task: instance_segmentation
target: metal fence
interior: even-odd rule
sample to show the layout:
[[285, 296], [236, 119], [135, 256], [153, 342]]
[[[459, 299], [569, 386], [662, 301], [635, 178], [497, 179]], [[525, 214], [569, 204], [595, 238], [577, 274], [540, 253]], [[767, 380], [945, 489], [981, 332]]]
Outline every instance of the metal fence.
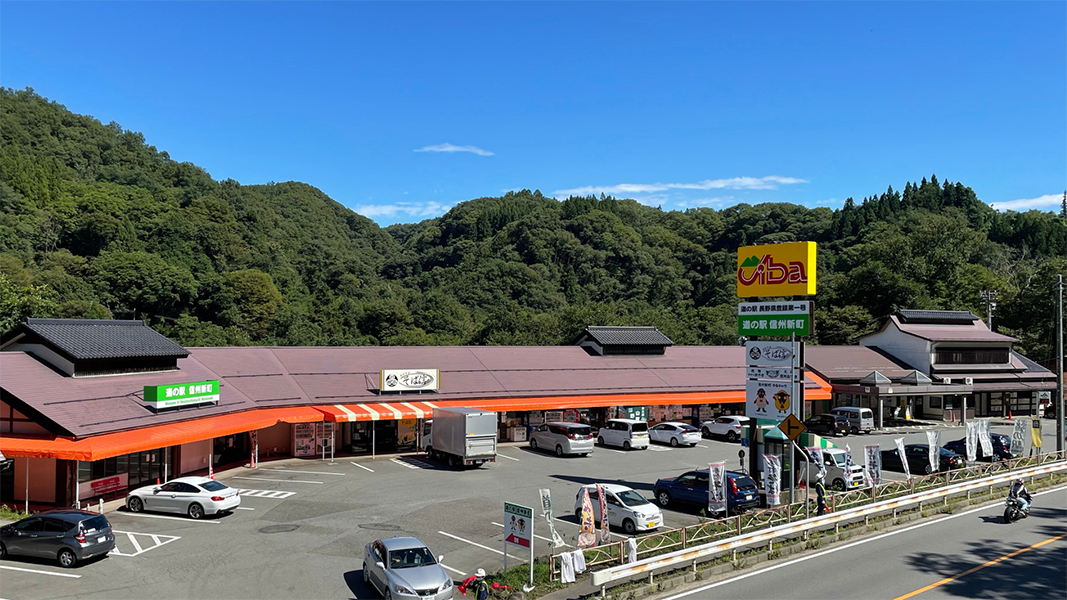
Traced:
[[[707, 520], [692, 526], [655, 532], [637, 538], [637, 560], [664, 553], [760, 530], [804, 519], [806, 514], [804, 501], [744, 513], [721, 519]], [[944, 486], [1064, 460], [1066, 452], [1051, 452], [1039, 455], [989, 463], [981, 463], [958, 469], [896, 481], [845, 492], [827, 492], [827, 505], [831, 513], [938, 488]], [[625, 540], [583, 549], [587, 566], [624, 564], [626, 556]], [[559, 555], [551, 554], [550, 564], [553, 580], [560, 573]]]

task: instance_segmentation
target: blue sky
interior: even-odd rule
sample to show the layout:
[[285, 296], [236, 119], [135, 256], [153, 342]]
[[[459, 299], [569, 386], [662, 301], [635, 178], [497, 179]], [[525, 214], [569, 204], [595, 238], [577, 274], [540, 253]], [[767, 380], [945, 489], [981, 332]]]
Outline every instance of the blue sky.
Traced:
[[572, 193], [606, 193], [669, 209], [777, 201], [838, 208], [844, 199], [874, 194], [932, 174], [971, 186], [996, 208], [1054, 208], [1067, 184], [1067, 21], [1066, 3], [688, 3], [672, 4], [436, 3], [4, 3], [0, 19], [0, 85], [31, 88], [73, 110], [144, 133], [149, 142], [178, 160], [195, 162], [217, 179], [233, 178], [245, 184], [296, 180], [315, 185], [340, 202], [386, 225], [438, 216], [460, 201], [527, 187], [561, 199]]

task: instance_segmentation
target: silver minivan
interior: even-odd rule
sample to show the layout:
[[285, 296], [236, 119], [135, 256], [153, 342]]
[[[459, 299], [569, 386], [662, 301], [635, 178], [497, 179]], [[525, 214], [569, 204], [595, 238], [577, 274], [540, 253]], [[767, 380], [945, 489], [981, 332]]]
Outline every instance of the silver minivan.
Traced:
[[620, 447], [627, 450], [634, 449], [647, 449], [650, 443], [648, 422], [631, 419], [609, 419], [598, 432], [597, 442], [602, 445], [610, 445]]
[[831, 414], [837, 415], [846, 418], [849, 422], [851, 434], [856, 434], [860, 432], [870, 433], [875, 429], [873, 412], [870, 408], [847, 407], [838, 407], [830, 411]]
[[585, 456], [594, 451], [594, 440], [591, 428], [587, 425], [578, 423], [558, 422], [550, 422], [535, 427], [531, 433], [529, 443], [531, 450], [543, 449], [549, 451], [554, 451], [557, 456], [580, 454]]

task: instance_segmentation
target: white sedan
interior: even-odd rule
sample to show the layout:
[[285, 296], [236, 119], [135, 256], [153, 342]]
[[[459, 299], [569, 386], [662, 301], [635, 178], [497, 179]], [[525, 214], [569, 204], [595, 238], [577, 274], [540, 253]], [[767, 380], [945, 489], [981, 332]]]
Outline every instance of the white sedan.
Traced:
[[698, 429], [688, 424], [677, 422], [665, 422], [655, 425], [649, 429], [649, 434], [652, 441], [671, 445], [673, 447], [677, 447], [683, 445], [695, 446], [702, 438]]
[[194, 519], [200, 519], [204, 516], [234, 511], [241, 504], [239, 490], [207, 477], [180, 477], [159, 485], [142, 487], [130, 492], [126, 504], [129, 511], [138, 512], [145, 510], [185, 514]]

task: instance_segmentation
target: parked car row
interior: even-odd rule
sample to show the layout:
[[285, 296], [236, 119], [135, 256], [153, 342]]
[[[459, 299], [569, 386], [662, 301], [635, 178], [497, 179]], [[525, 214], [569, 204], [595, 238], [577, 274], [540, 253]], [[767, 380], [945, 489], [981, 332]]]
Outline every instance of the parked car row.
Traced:
[[[929, 460], [929, 446], [925, 444], [909, 444], [904, 446], [904, 453], [908, 464], [909, 472], [930, 474], [934, 472]], [[937, 472], [966, 467], [964, 458], [942, 446], [939, 450], [939, 464]], [[889, 450], [881, 450], [881, 457], [882, 469], [891, 471], [904, 472], [903, 464], [899, 453], [896, 448]]]

